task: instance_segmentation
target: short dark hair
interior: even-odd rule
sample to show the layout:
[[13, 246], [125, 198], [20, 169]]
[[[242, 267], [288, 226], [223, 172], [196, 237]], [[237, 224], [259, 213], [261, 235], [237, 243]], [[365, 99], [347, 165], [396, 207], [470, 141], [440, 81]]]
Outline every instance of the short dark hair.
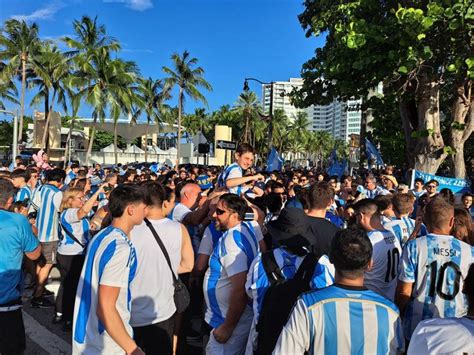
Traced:
[[448, 202], [441, 196], [438, 196], [431, 199], [429, 203], [426, 205], [423, 219], [430, 232], [434, 228], [440, 229], [446, 227], [450, 220], [454, 215], [454, 206]]
[[308, 203], [310, 209], [321, 209], [326, 208], [329, 204], [335, 197], [335, 192], [333, 188], [326, 182], [321, 182], [315, 184], [311, 186], [309, 193], [309, 199]]
[[118, 218], [122, 216], [126, 208], [131, 204], [145, 202], [145, 196], [143, 190], [140, 186], [132, 184], [122, 184], [113, 189], [110, 195], [109, 199], [108, 208], [113, 218]]
[[64, 170], [57, 168], [54, 169], [46, 171], [45, 176], [46, 174], [46, 181], [51, 182], [61, 182], [65, 179], [66, 175]]
[[12, 179], [17, 178], [23, 178], [27, 183], [30, 178], [30, 173], [25, 169], [16, 169], [10, 174], [10, 178]]
[[390, 207], [392, 203], [392, 195], [390, 194], [386, 195], [379, 195], [375, 196], [373, 200], [377, 205], [380, 212], [384, 211]]
[[434, 183], [437, 187], [439, 186], [439, 182], [437, 180], [433, 179], [431, 180], [428, 181], [428, 183], [427, 181], [425, 185], [430, 185], [428, 184]]
[[145, 196], [145, 204], [149, 206], [161, 207], [166, 196], [165, 190], [162, 184], [156, 181], [146, 181], [141, 184], [142, 189]]
[[466, 192], [462, 194], [461, 199], [464, 199], [466, 197], [472, 197], [474, 196], [473, 194], [469, 192]]
[[359, 228], [355, 228], [351, 227], [337, 232], [332, 240], [330, 252], [330, 260], [334, 265], [337, 272], [348, 278], [357, 278], [363, 276], [364, 273], [372, 257], [373, 247], [365, 231]]
[[237, 213], [239, 217], [239, 220], [243, 221], [245, 219], [245, 215], [247, 210], [247, 204], [242, 198], [235, 194], [229, 193], [225, 193], [227, 194], [223, 194], [220, 198], [221, 199], [219, 200], [224, 202], [227, 208]]
[[414, 205], [415, 199], [413, 195], [406, 193], [398, 193], [393, 196], [391, 201], [394, 211], [399, 214], [409, 214], [412, 209]]
[[255, 154], [255, 150], [250, 144], [246, 143], [243, 143], [239, 145], [236, 150], [236, 154], [237, 154], [241, 155], [249, 152], [253, 154]]
[[70, 167], [72, 169], [74, 169], [79, 168], [79, 164], [77, 163], [72, 163]]
[[424, 186], [425, 183], [423, 179], [421, 178], [415, 178], [414, 181], [414, 183], [419, 182], [423, 184]]
[[8, 203], [9, 198], [14, 196], [14, 190], [15, 190], [14, 186], [10, 180], [4, 178], [0, 178], [0, 207], [6, 207], [7, 201]]
[[448, 188], [444, 188], [440, 190], [439, 195], [440, 196], [444, 198], [447, 202], [453, 205], [455, 204], [455, 197], [453, 192]]
[[357, 213], [372, 214], [380, 214], [380, 211], [379, 206], [374, 200], [365, 198], [359, 201], [354, 205], [354, 209]]

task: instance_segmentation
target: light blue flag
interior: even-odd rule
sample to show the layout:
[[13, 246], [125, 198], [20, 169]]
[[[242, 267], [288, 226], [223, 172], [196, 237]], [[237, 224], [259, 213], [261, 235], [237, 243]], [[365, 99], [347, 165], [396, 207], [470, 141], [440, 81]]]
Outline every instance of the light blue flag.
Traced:
[[274, 170], [279, 171], [282, 169], [283, 163], [283, 159], [278, 153], [276, 149], [272, 147], [272, 148], [268, 157], [266, 171], [269, 172], [276, 171]]
[[426, 183], [431, 180], [436, 180], [439, 184], [438, 191], [444, 188], [450, 189], [453, 193], [457, 194], [461, 194], [465, 192], [470, 192], [470, 188], [471, 184], [468, 180], [452, 178], [444, 177], [426, 173], [418, 170], [414, 170], [412, 175], [411, 188], [414, 188], [414, 182], [416, 178], [421, 178]]
[[366, 138], [365, 139], [366, 153], [369, 161], [369, 165], [370, 167], [370, 162], [371, 160], [375, 160], [377, 165], [384, 165], [384, 163], [380, 153], [373, 143], [371, 142]]

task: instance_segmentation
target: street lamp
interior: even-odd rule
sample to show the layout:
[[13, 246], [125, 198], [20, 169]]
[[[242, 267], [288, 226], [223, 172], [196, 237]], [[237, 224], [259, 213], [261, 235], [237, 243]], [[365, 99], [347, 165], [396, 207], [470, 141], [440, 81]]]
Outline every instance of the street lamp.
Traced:
[[15, 159], [18, 153], [18, 118], [17, 111], [14, 111], [0, 110], [0, 113], [7, 114], [13, 116], [13, 137], [12, 156], [12, 160], [15, 161]]
[[270, 85], [270, 102], [268, 120], [268, 136], [269, 140], [268, 144], [269, 150], [270, 151], [272, 146], [273, 124], [272, 120], [273, 118], [273, 98], [274, 90], [273, 92], [274, 81], [268, 82], [264, 82], [254, 78], [245, 78], [244, 84], [243, 91], [248, 92], [249, 88], [248, 81], [255, 81], [263, 85]]

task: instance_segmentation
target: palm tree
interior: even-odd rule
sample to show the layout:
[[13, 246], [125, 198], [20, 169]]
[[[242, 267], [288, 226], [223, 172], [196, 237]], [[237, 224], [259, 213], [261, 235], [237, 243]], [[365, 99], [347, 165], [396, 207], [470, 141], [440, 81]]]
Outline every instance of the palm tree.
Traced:
[[21, 86], [20, 109], [18, 139], [22, 141], [23, 127], [24, 106], [26, 87], [26, 75], [27, 67], [39, 44], [38, 30], [38, 26], [35, 22], [30, 26], [23, 20], [10, 19], [5, 21], [3, 29], [0, 35], [0, 46], [2, 49], [0, 52], [0, 60], [8, 60], [8, 67], [6, 71], [12, 77], [18, 73], [21, 73]]
[[[70, 74], [70, 65], [67, 58], [60, 52], [56, 46], [48, 42], [44, 42], [41, 46], [38, 53], [34, 56], [31, 64], [36, 77], [31, 81], [33, 86], [41, 87], [38, 93], [32, 100], [32, 104], [36, 104], [40, 99], [50, 103], [45, 114], [45, 122], [41, 145], [42, 149], [47, 149], [48, 143], [50, 118], [53, 110], [53, 106], [56, 100], [66, 108], [65, 83]], [[49, 95], [52, 91], [52, 97], [49, 102]]]
[[107, 63], [110, 59], [110, 53], [120, 49], [119, 43], [114, 39], [106, 35], [106, 30], [104, 25], [97, 25], [97, 16], [93, 19], [87, 16], [83, 16], [80, 21], [76, 19], [73, 23], [73, 27], [75, 32], [75, 38], [64, 37], [63, 40], [72, 50], [65, 53], [68, 57], [72, 57], [74, 60], [76, 71], [73, 75], [78, 79], [73, 82], [82, 89], [85, 87], [89, 88], [96, 87], [95, 92], [96, 99], [92, 99], [93, 93], [86, 90], [80, 90], [85, 94], [87, 91], [86, 101], [94, 101], [93, 122], [89, 135], [89, 141], [86, 156], [86, 165], [91, 154], [98, 119], [103, 120], [105, 116], [105, 112], [100, 107], [105, 107], [105, 103], [101, 101], [100, 89], [101, 89], [99, 77], [105, 78], [101, 70], [111, 71], [106, 69]]
[[263, 115], [263, 110], [259, 101], [255, 93], [251, 91], [247, 92], [243, 92], [239, 95], [239, 99], [235, 104], [233, 110], [235, 112], [241, 117], [245, 118], [245, 124], [243, 134], [240, 140], [244, 143], [249, 143], [251, 134], [250, 129], [253, 121], [258, 120], [261, 115]]
[[322, 163], [326, 157], [328, 157], [334, 145], [334, 140], [329, 132], [320, 130], [321, 131], [316, 131], [312, 132], [312, 146], [310, 150], [312, 152], [316, 155], [316, 157]]
[[272, 145], [281, 153], [284, 145], [287, 140], [288, 130], [289, 125], [290, 127], [290, 122], [284, 110], [280, 109], [275, 109], [272, 116], [272, 126], [273, 130], [272, 137]]
[[18, 91], [12, 79], [8, 75], [4, 75], [4, 70], [5, 72], [7, 66], [4, 62], [0, 62], [0, 109], [5, 110], [6, 108], [3, 101], [8, 101], [17, 104], [19, 103], [16, 97], [18, 96]]
[[65, 156], [65, 162], [68, 163], [70, 159], [69, 160], [70, 150], [70, 143], [76, 120], [80, 105], [81, 97], [79, 93], [75, 91], [70, 87], [66, 87], [66, 92], [70, 103], [71, 111], [71, 121], [66, 141]]
[[154, 80], [151, 78], [146, 79], [140, 78], [138, 88], [138, 94], [142, 101], [143, 105], [140, 106], [134, 111], [132, 123], [136, 123], [139, 117], [142, 113], [146, 114], [147, 121], [145, 137], [145, 163], [148, 159], [148, 132], [150, 123], [154, 122], [160, 129], [164, 121], [164, 113], [168, 106], [164, 102], [171, 98], [170, 88], [164, 86], [162, 80]]
[[204, 78], [204, 69], [201, 67], [195, 67], [199, 59], [191, 57], [188, 51], [184, 51], [181, 56], [176, 53], [173, 54], [171, 58], [173, 63], [174, 69], [163, 67], [163, 71], [169, 76], [165, 80], [166, 85], [171, 88], [177, 86], [179, 90], [178, 99], [178, 123], [177, 146], [177, 161], [179, 166], [180, 152], [181, 126], [181, 121], [184, 108], [185, 94], [189, 96], [193, 99], [201, 102], [207, 105], [207, 101], [198, 88], [201, 87], [211, 92], [212, 87]]
[[206, 130], [209, 123], [208, 117], [204, 108], [196, 108], [193, 114], [185, 115], [183, 118], [183, 126], [190, 135], [195, 135], [199, 132], [203, 133], [202, 132]]

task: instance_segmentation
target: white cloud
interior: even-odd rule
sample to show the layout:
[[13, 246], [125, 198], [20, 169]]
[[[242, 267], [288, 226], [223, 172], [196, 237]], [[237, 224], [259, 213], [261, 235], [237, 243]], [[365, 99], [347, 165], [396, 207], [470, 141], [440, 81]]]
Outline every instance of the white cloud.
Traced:
[[134, 10], [141, 11], [143, 11], [152, 8], [153, 6], [152, 0], [103, 0], [104, 2], [111, 3], [122, 3], [126, 4], [126, 6]]
[[63, 3], [56, 2], [45, 7], [37, 10], [28, 15], [24, 14], [17, 15], [13, 15], [12, 18], [19, 20], [32, 21], [43, 20], [47, 20], [52, 19], [55, 14], [59, 10], [63, 7]]

